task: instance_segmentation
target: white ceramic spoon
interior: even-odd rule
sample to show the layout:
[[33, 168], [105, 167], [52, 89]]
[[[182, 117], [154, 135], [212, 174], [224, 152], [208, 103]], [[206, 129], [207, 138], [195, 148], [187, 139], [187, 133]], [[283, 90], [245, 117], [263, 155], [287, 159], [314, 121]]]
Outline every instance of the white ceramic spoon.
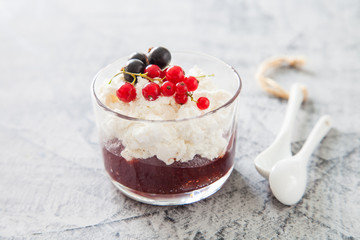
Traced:
[[291, 149], [291, 135], [297, 113], [303, 100], [304, 96], [299, 83], [296, 83], [292, 85], [289, 97], [289, 100], [284, 121], [281, 129], [275, 140], [268, 148], [258, 155], [254, 161], [255, 166], [257, 170], [261, 175], [267, 179], [269, 178], [269, 173], [272, 168], [279, 160], [290, 157], [292, 156]]
[[311, 155], [324, 136], [326, 135], [331, 128], [332, 124], [332, 120], [330, 116], [326, 115], [319, 119], [302, 148], [295, 156], [279, 161], [272, 169], [269, 176], [270, 187], [275, 197], [282, 203], [286, 205], [292, 205], [298, 202], [302, 197], [305, 191], [307, 179], [307, 164]]

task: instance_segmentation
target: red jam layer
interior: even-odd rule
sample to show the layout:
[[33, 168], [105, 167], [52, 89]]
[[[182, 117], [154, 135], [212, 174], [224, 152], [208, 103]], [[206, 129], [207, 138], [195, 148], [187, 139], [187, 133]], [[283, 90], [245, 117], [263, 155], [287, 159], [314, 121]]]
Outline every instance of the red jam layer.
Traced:
[[140, 192], [159, 194], [169, 194], [189, 192], [201, 188], [205, 187], [216, 181], [225, 175], [231, 168], [233, 164], [235, 152], [234, 141], [234, 135], [230, 141], [229, 145], [225, 154], [213, 160], [206, 159], [197, 155], [191, 160], [187, 162], [175, 162], [171, 165], [167, 165], [156, 157], [141, 159], [135, 159], [128, 161], [122, 157], [120, 153], [124, 148], [122, 144], [117, 140], [112, 140], [110, 144], [116, 147], [111, 147], [111, 152], [103, 146], [104, 165], [106, 170], [113, 180], [127, 187]]

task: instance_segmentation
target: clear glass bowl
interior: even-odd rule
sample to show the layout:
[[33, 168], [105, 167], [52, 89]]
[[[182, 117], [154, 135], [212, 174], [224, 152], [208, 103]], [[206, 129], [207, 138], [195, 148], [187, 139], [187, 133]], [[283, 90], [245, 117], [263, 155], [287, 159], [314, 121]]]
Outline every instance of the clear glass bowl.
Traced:
[[[236, 145], [237, 123], [237, 103], [242, 84], [239, 75], [233, 68], [217, 58], [203, 54], [186, 52], [173, 52], [171, 65], [179, 65], [186, 71], [195, 66], [210, 74], [214, 74], [214, 81], [217, 88], [225, 90], [231, 94], [231, 98], [222, 106], [203, 115], [185, 119], [171, 120], [147, 120], [135, 118], [117, 113], [106, 106], [99, 98], [99, 89], [101, 85], [106, 84], [125, 64], [128, 58], [122, 58], [102, 69], [94, 78], [91, 89], [94, 108], [106, 172], [115, 186], [123, 193], [129, 197], [138, 201], [155, 205], [176, 205], [193, 203], [211, 195], [221, 188], [233, 170]], [[194, 151], [194, 147], [190, 149], [187, 144], [192, 142], [196, 145], [200, 140], [202, 148], [192, 152], [193, 158], [186, 161], [177, 161], [175, 158], [173, 163], [167, 164], [163, 161], [159, 160], [162, 149], [181, 146], [183, 151]], [[151, 156], [144, 158], [133, 158], [127, 161], [123, 156], [127, 148], [139, 146], [134, 150], [148, 152]], [[134, 138], [133, 132], [140, 128], [145, 132], [154, 134], [146, 137], [153, 139], [149, 143], [134, 145], [139, 139]], [[213, 159], [205, 158], [207, 151], [215, 151], [219, 154]], [[176, 139], [169, 137], [169, 133]]]

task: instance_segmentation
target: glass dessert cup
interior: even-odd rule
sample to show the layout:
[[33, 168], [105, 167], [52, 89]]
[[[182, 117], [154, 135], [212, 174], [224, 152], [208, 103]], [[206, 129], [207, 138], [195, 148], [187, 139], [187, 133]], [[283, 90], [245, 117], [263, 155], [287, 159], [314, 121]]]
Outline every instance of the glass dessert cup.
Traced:
[[[197, 53], [173, 52], [171, 65], [179, 65], [186, 71], [196, 65], [206, 73], [213, 74], [214, 82], [217, 88], [228, 92], [232, 95], [224, 105], [200, 116], [174, 120], [150, 120], [140, 119], [124, 115], [112, 110], [98, 98], [101, 85], [108, 83], [112, 76], [119, 72], [120, 68], [125, 65], [127, 58], [122, 58], [102, 69], [95, 77], [91, 87], [93, 103], [103, 156], [105, 169], [113, 184], [125, 195], [135, 200], [149, 204], [158, 205], [177, 205], [193, 203], [211, 195], [221, 188], [233, 171], [236, 145], [237, 123], [237, 103], [242, 84], [239, 76], [233, 68], [217, 58]], [[178, 148], [192, 158], [184, 160], [172, 159], [164, 161], [161, 154]], [[129, 159], [129, 149], [142, 156], [141, 158], [134, 156]]]

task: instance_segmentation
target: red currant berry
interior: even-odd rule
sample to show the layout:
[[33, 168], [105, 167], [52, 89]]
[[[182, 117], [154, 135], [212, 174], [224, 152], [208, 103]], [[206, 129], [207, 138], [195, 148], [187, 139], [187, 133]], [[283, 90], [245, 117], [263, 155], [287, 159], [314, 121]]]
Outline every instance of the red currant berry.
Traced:
[[153, 82], [149, 82], [144, 86], [142, 90], [142, 94], [146, 100], [151, 101], [152, 101], [156, 100], [159, 96], [161, 92], [160, 86], [157, 84]]
[[166, 68], [163, 70], [162, 71], [160, 74], [160, 78], [164, 80], [162, 81], [164, 81], [168, 80], [166, 78], [166, 73], [168, 68]]
[[175, 92], [175, 86], [172, 82], [168, 81], [167, 81], [163, 83], [161, 87], [161, 91], [164, 96], [172, 96]]
[[209, 107], [210, 103], [209, 99], [205, 97], [200, 97], [197, 101], [197, 107], [201, 110], [207, 109]]
[[185, 83], [188, 89], [188, 91], [195, 91], [198, 87], [198, 81], [195, 77], [191, 76], [187, 77], [184, 80]]
[[184, 82], [180, 82], [176, 84], [176, 93], [182, 95], [186, 95], [188, 89], [185, 83]]
[[147, 76], [151, 78], [161, 77], [160, 76], [162, 71], [161, 71], [160, 67], [156, 65], [151, 64], [149, 65], [145, 68], [144, 73], [147, 73]]
[[116, 94], [119, 99], [120, 100], [124, 102], [129, 102], [133, 101], [136, 97], [136, 91], [135, 87], [131, 84], [127, 82], [126, 81], [116, 92]]
[[188, 99], [188, 96], [185, 94], [178, 94], [176, 93], [174, 98], [175, 98], [176, 103], [180, 104], [182, 105], [186, 103]]
[[177, 66], [172, 66], [168, 68], [166, 72], [166, 78], [167, 80], [172, 82], [175, 83], [175, 84], [184, 80], [184, 72], [181, 67]]

